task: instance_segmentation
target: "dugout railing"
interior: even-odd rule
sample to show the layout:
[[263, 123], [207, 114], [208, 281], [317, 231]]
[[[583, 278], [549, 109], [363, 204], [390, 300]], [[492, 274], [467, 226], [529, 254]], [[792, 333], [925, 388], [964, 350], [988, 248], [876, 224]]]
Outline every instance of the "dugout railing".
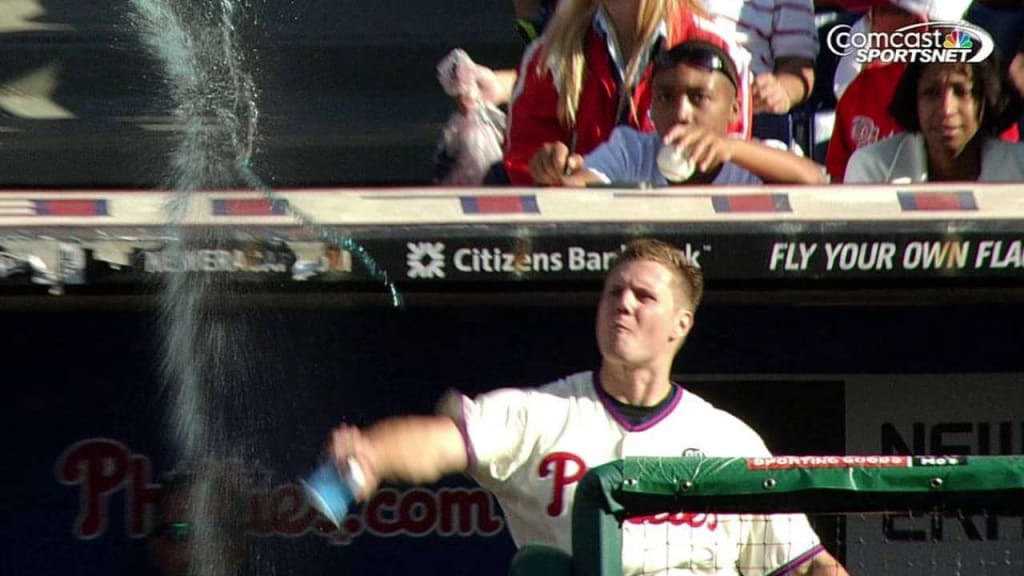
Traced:
[[[829, 535], [816, 525], [825, 547], [845, 561], [851, 574], [1023, 574], [1024, 522], [1024, 456], [805, 456], [762, 458], [718, 458], [697, 456], [674, 458], [629, 457], [590, 470], [578, 485], [573, 513], [573, 576], [620, 576], [623, 572], [621, 557], [622, 523], [629, 517], [671, 512], [756, 514], [802, 512], [813, 518], [830, 517]], [[910, 546], [899, 550], [899, 544], [867, 542], [863, 530], [844, 525], [851, 521], [870, 524], [867, 533], [891, 525], [893, 516], [923, 519], [927, 526]], [[982, 515], [980, 535], [989, 537], [1001, 518], [1011, 518], [1003, 539], [941, 536], [943, 517], [962, 523], [972, 515]], [[868, 548], [876, 564], [855, 559], [846, 549], [850, 540]], [[901, 558], [900, 553], [918, 557]], [[923, 553], [921, 546], [932, 546]]]
[[[391, 278], [400, 290], [414, 294], [466, 292], [497, 293], [594, 291], [623, 243], [644, 235], [674, 243], [699, 265], [715, 288], [708, 295], [716, 300], [733, 295], [783, 299], [799, 291], [801, 302], [810, 294], [874, 304], [882, 291], [911, 297], [915, 303], [949, 297], [951, 289], [969, 292], [970, 297], [1022, 301], [1024, 206], [1019, 184], [908, 186], [788, 187], [699, 187], [650, 190], [433, 188], [195, 192], [188, 195], [188, 212], [174, 232], [167, 204], [174, 196], [168, 191], [61, 191], [9, 190], [0, 195], [0, 296], [150, 294], [160, 278], [181, 271], [207, 272], [252, 286], [244, 292], [267, 295], [334, 292], [383, 296], [382, 278]], [[175, 253], [174, 241], [187, 230], [188, 244]]]

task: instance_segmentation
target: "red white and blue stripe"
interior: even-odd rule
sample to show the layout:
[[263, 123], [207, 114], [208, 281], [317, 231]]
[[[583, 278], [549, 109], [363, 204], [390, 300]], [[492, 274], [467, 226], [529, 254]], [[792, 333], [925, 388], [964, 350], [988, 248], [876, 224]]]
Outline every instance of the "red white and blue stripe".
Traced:
[[489, 195], [485, 196], [459, 196], [463, 214], [540, 214], [540, 209], [535, 195], [500, 195], [496, 196]]
[[978, 204], [972, 191], [932, 192], [915, 192], [901, 191], [897, 192], [901, 208], [903, 212], [922, 211], [978, 211]]
[[212, 214], [216, 216], [270, 216], [287, 215], [289, 206], [288, 201], [284, 199], [275, 199], [271, 200], [258, 198], [254, 199], [221, 198], [212, 200]]
[[110, 216], [107, 200], [94, 198], [74, 199], [44, 199], [22, 198], [0, 198], [0, 218], [7, 217], [39, 216], [50, 217], [87, 217]]
[[771, 193], [773, 194], [720, 195], [712, 195], [712, 202], [716, 213], [777, 213], [792, 212], [788, 194]]

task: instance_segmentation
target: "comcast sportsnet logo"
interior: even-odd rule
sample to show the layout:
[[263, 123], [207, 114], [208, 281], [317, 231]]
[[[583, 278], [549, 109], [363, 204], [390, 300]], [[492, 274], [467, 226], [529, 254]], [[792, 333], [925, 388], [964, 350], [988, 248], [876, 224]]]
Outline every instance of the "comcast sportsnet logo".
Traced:
[[989, 57], [994, 50], [994, 41], [986, 31], [976, 26], [962, 22], [928, 22], [907, 26], [891, 32], [858, 32], [848, 25], [839, 25], [831, 30], [826, 39], [827, 49], [840, 56], [854, 55], [857, 63], [879, 62], [890, 63], [956, 63], [979, 62]]

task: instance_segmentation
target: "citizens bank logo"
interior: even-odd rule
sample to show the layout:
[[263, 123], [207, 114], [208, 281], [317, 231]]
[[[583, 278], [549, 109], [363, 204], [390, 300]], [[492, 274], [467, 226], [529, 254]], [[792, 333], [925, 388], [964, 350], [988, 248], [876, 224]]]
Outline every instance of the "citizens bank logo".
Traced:
[[445, 245], [441, 242], [410, 242], [406, 244], [408, 249], [407, 258], [407, 277], [411, 279], [422, 279], [445, 278]]
[[995, 45], [993, 39], [985, 30], [965, 22], [940, 21], [915, 24], [890, 32], [866, 32], [856, 31], [849, 25], [838, 25], [827, 34], [826, 44], [830, 51], [839, 56], [854, 55], [857, 62], [862, 64], [875, 61], [889, 63], [971, 63], [983, 61], [993, 53]]

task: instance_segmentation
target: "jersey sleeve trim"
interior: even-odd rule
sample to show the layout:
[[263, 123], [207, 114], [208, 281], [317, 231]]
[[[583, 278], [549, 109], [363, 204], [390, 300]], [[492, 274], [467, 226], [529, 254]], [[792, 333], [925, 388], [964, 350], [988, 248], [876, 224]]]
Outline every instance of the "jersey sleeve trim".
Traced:
[[462, 439], [466, 457], [467, 465], [467, 470], [472, 470], [478, 465], [478, 459], [474, 449], [468, 432], [465, 405], [466, 397], [460, 393], [455, 391], [449, 391], [442, 399], [438, 406], [437, 412], [452, 418]]
[[825, 551], [825, 547], [819, 544], [813, 547], [784, 565], [769, 573], [769, 576], [783, 576], [796, 573], [798, 569], [818, 554]]

